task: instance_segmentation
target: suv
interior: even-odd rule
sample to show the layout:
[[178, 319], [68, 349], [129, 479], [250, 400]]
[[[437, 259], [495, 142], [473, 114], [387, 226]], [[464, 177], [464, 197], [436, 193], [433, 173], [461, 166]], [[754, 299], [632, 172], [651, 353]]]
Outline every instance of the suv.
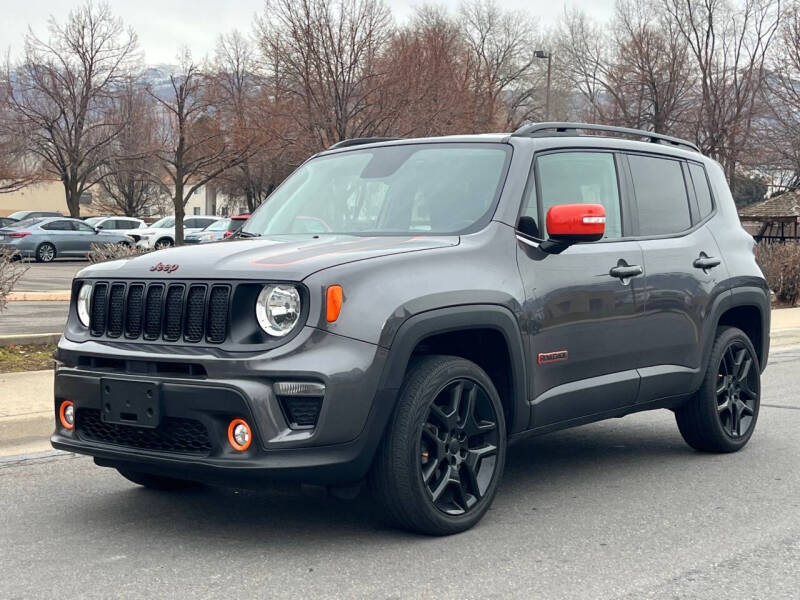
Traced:
[[754, 259], [754, 239], [741, 228], [721, 167], [688, 142], [650, 132], [579, 124], [529, 124], [512, 134], [340, 143], [306, 161], [272, 195], [230, 243], [178, 248], [83, 269], [74, 280], [68, 321], [56, 354], [54, 448], [87, 454], [139, 485], [172, 490], [200, 482], [240, 486], [278, 478], [329, 485], [336, 494], [353, 494], [365, 479], [385, 512], [399, 526], [430, 534], [450, 534], [468, 529], [486, 513], [501, 480], [508, 443], [534, 435], [650, 409], [672, 409], [681, 434], [691, 447], [704, 452], [734, 452], [748, 443], [759, 413], [760, 376], [768, 357], [770, 308], [766, 283]]

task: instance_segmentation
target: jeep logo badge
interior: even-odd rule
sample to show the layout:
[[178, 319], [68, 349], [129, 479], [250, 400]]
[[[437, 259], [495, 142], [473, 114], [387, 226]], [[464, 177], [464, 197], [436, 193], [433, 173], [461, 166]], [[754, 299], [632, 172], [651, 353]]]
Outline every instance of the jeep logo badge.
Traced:
[[169, 273], [172, 273], [178, 269], [180, 265], [174, 264], [165, 264], [160, 262], [150, 268], [150, 272], [157, 271]]

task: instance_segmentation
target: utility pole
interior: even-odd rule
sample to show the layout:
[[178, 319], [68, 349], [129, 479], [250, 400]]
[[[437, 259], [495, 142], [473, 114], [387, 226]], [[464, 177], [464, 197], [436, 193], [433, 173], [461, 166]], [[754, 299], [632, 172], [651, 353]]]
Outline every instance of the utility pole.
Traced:
[[545, 122], [550, 120], [550, 102], [551, 80], [552, 52], [543, 50], [535, 50], [534, 57], [542, 59], [547, 59], [546, 88]]

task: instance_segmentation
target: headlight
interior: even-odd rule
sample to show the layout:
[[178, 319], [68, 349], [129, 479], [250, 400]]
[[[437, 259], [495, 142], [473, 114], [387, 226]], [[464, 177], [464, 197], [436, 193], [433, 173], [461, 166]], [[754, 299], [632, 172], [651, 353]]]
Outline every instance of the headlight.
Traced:
[[260, 326], [267, 334], [277, 337], [282, 337], [290, 333], [297, 323], [300, 317], [301, 301], [299, 293], [295, 287], [287, 285], [268, 285], [263, 288], [257, 299], [255, 309], [256, 317]]
[[80, 322], [86, 327], [88, 328], [90, 324], [90, 313], [92, 290], [92, 286], [88, 283], [84, 283], [80, 289], [77, 301], [77, 311]]

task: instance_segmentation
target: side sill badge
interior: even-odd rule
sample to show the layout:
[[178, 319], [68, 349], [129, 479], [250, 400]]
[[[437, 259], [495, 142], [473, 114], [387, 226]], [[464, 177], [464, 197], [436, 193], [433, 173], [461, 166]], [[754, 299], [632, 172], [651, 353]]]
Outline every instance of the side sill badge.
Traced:
[[538, 355], [537, 361], [539, 365], [547, 364], [549, 363], [560, 362], [568, 360], [568, 350], [561, 350], [557, 351], [540, 353]]

